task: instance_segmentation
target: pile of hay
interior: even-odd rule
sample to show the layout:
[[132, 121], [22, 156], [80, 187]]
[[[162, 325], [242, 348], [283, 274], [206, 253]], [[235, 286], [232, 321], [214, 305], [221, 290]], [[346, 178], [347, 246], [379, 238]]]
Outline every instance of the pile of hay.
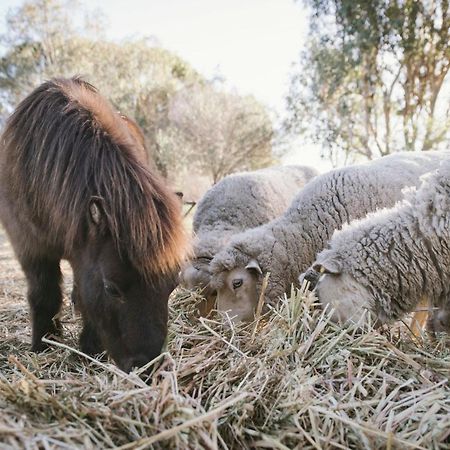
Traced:
[[25, 287], [22, 275], [7, 244], [3, 243], [0, 253], [0, 331], [0, 447], [39, 449], [58, 448], [209, 448], [246, 448], [250, 447], [315, 449], [380, 448], [429, 449], [450, 448], [450, 352], [441, 341], [432, 342], [426, 337], [416, 344], [405, 325], [389, 330], [361, 332], [351, 328], [343, 329], [330, 323], [328, 314], [317, 308], [313, 297], [298, 292], [256, 323], [232, 328], [222, 317], [198, 318], [196, 310], [200, 297], [179, 291], [171, 301], [170, 326], [167, 352], [160, 357], [147, 384], [136, 373], [124, 374], [112, 364], [105, 364], [76, 353], [78, 322], [67, 305], [64, 317], [65, 331], [64, 344], [51, 344], [51, 350], [39, 355], [29, 352], [30, 329], [24, 297]]

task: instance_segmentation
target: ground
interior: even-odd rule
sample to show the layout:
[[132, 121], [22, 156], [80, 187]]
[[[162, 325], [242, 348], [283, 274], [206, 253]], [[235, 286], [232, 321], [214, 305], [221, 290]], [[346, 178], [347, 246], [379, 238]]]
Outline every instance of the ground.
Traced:
[[63, 317], [64, 339], [42, 354], [29, 352], [31, 332], [25, 297], [26, 289], [23, 275], [4, 236], [0, 232], [0, 448], [58, 449], [75, 448], [222, 448], [377, 449], [387, 448], [418, 449], [448, 449], [450, 445], [450, 353], [443, 339], [432, 341], [427, 335], [415, 340], [404, 324], [388, 329], [362, 331], [350, 328], [342, 329], [330, 323], [329, 316], [318, 309], [313, 296], [295, 292], [276, 309], [254, 323], [234, 328], [222, 317], [199, 318], [197, 312], [198, 296], [179, 291], [172, 298], [167, 352], [155, 363], [152, 377], [143, 380], [138, 373], [124, 374], [112, 364], [90, 359], [77, 352], [78, 317], [72, 312], [67, 298], [71, 287], [70, 269], [64, 265], [66, 298]]

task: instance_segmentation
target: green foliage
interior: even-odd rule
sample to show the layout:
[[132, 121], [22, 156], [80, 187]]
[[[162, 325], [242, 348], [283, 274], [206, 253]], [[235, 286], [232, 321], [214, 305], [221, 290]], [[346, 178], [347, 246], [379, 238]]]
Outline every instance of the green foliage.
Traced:
[[6, 33], [0, 38], [7, 51], [0, 61], [0, 88], [6, 104], [11, 109], [28, 92], [45, 79], [58, 76], [66, 77], [78, 74], [86, 77], [104, 93], [120, 109], [127, 114], [133, 115], [140, 100], [155, 88], [173, 90], [201, 78], [188, 64], [175, 55], [159, 47], [151, 47], [145, 39], [117, 44], [103, 39], [103, 25], [99, 19], [91, 19], [83, 13], [80, 20], [72, 20], [78, 9], [73, 10], [76, 3], [57, 0], [35, 0], [26, 3], [8, 16]]
[[[0, 42], [6, 50], [0, 60], [0, 120], [4, 120], [19, 101], [41, 82], [52, 77], [66, 77], [81, 75], [97, 87], [123, 113], [135, 119], [144, 131], [147, 147], [156, 165], [163, 174], [174, 179], [187, 163], [215, 181], [234, 170], [270, 163], [271, 145], [271, 124], [263, 108], [256, 101], [215, 90], [185, 61], [176, 55], [162, 48], [153, 45], [145, 39], [118, 43], [105, 40], [103, 19], [100, 13], [89, 13], [72, 0], [30, 0], [8, 14], [6, 31], [0, 38]], [[240, 113], [238, 123], [221, 123], [220, 127], [235, 127], [235, 135], [228, 134], [229, 153], [221, 147], [221, 153], [227, 153], [226, 167], [216, 168], [225, 157], [204, 151], [208, 144], [192, 134], [200, 118], [204, 132], [201, 138], [210, 141], [215, 131], [210, 128], [219, 117], [217, 113], [224, 104], [232, 104], [234, 109]], [[185, 93], [199, 97], [189, 100], [187, 107], [194, 110], [185, 112], [182, 125], [173, 121], [168, 113]], [[237, 121], [232, 114], [225, 116], [221, 115], [221, 120]], [[202, 115], [198, 114], [206, 100], [213, 102], [210, 107], [205, 106]], [[264, 134], [264, 142], [255, 137]], [[230, 162], [230, 155], [234, 155], [236, 161]]]
[[450, 141], [450, 112], [448, 100], [450, 87], [447, 75], [450, 68], [450, 10], [448, 0], [427, 1], [397, 0], [306, 0], [312, 11], [310, 40], [292, 77], [288, 103], [289, 116], [285, 124], [287, 131], [308, 134], [314, 141], [323, 143], [333, 155], [343, 150], [347, 156], [358, 154], [369, 158], [401, 150], [426, 150], [444, 147]]

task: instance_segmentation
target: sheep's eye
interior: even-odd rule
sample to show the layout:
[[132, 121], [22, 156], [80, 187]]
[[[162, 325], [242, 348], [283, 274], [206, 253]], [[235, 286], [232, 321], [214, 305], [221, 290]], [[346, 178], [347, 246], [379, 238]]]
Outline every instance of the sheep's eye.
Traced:
[[111, 283], [107, 282], [105, 282], [104, 285], [104, 289], [106, 294], [111, 297], [116, 298], [121, 298], [122, 296], [121, 292], [120, 291], [116, 286]]
[[234, 279], [232, 282], [233, 288], [236, 289], [242, 286], [243, 282], [243, 280], [241, 279]]
[[213, 258], [209, 256], [197, 256], [197, 258], [196, 259], [202, 262], [210, 262]]

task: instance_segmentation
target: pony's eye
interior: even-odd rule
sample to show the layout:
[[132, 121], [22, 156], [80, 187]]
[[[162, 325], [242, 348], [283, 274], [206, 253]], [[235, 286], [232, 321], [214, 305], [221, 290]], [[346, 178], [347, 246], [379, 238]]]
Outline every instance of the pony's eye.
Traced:
[[104, 289], [106, 294], [111, 297], [116, 298], [120, 298], [123, 296], [122, 295], [119, 289], [114, 285], [110, 283], [104, 283]]
[[241, 279], [234, 279], [232, 282], [233, 288], [236, 289], [242, 286], [243, 282], [243, 280]]

